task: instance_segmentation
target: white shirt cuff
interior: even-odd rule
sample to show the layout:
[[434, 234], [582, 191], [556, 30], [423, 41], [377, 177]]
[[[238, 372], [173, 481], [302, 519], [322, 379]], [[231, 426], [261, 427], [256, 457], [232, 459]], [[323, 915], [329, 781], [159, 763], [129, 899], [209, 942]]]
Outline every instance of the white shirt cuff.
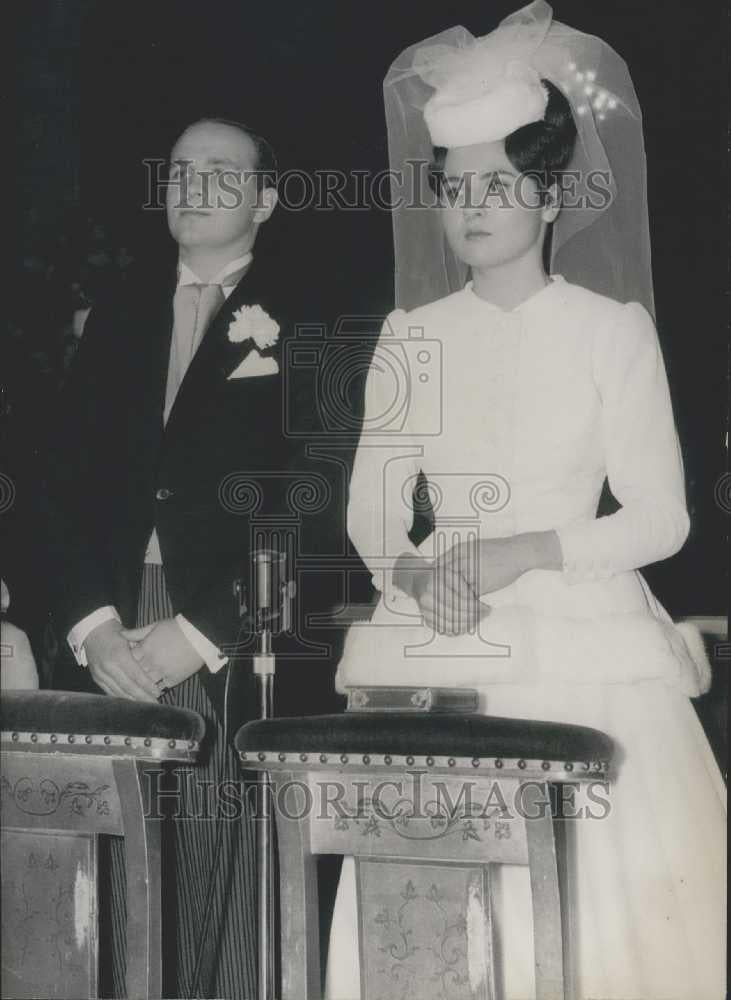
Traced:
[[71, 629], [67, 636], [67, 641], [79, 665], [84, 667], [89, 666], [84, 648], [84, 643], [92, 631], [100, 625], [107, 621], [114, 620], [122, 622], [114, 606], [103, 606], [86, 616]]
[[188, 642], [191, 644], [211, 672], [215, 673], [228, 663], [228, 658], [181, 614], [177, 614], [175, 619]]
[[596, 540], [597, 525], [602, 519], [578, 521], [557, 530], [563, 556], [563, 570], [564, 578], [569, 585], [606, 580], [614, 576], [617, 571], [611, 559], [605, 554], [600, 555], [596, 553], [600, 546]]

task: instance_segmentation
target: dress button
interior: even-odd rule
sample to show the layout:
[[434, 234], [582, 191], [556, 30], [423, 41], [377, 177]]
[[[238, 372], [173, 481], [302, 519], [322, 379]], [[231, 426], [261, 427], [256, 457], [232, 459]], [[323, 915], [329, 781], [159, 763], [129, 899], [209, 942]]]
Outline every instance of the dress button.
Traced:
[[162, 501], [169, 499], [172, 495], [172, 491], [166, 488], [161, 488], [157, 490], [155, 495], [157, 500]]

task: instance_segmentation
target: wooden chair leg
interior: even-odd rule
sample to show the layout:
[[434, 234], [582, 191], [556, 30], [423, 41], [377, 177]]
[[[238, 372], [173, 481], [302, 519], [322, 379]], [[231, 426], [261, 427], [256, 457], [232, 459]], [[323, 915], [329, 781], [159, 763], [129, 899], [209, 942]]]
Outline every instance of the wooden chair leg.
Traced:
[[553, 826], [547, 786], [541, 782], [531, 786], [525, 786], [525, 793], [522, 800], [526, 810], [526, 831], [533, 912], [536, 986], [536, 1000], [565, 1000], [560, 898], [555, 844], [553, 836]]
[[[320, 966], [318, 895], [316, 859], [310, 851], [309, 817], [298, 820], [277, 816], [277, 836], [279, 847], [279, 869], [281, 912], [282, 1000], [320, 1000], [322, 994]], [[287, 785], [294, 777], [290, 774], [277, 775], [276, 789]], [[295, 815], [298, 807], [288, 803]]]
[[25, 999], [73, 997], [82, 1000], [97, 998], [98, 936], [96, 917], [97, 883], [97, 838], [93, 834], [71, 831], [4, 827], [0, 839], [0, 853], [2, 857], [2, 960], [1, 993], [3, 997]]
[[553, 823], [561, 909], [561, 922], [563, 949], [564, 992], [565, 1000], [579, 1000], [576, 994], [576, 974], [577, 966], [575, 933], [573, 916], [576, 888], [575, 820], [558, 820]]
[[159, 819], [150, 819], [141, 778], [144, 768], [144, 764], [131, 760], [114, 760], [113, 765], [119, 795], [124, 830], [127, 888], [127, 962], [126, 983], [128, 1000], [157, 1000], [162, 994], [161, 919], [161, 832]]

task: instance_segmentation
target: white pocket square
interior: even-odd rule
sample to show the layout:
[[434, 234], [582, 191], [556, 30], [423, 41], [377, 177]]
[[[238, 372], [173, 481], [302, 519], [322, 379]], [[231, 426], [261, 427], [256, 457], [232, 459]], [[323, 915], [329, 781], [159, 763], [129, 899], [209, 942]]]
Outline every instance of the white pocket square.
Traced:
[[254, 348], [242, 361], [228, 377], [228, 380], [274, 374], [279, 373], [279, 367], [275, 358], [271, 357], [264, 357], [257, 351]]

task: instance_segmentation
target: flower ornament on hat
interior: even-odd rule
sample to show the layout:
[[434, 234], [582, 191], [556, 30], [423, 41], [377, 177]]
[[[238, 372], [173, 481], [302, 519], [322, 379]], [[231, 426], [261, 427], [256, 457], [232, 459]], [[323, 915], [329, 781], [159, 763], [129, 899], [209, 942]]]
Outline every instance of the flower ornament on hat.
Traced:
[[598, 84], [596, 71], [592, 69], [581, 70], [574, 61], [568, 61], [565, 67], [565, 72], [558, 82], [564, 92], [574, 105], [577, 114], [583, 116], [592, 110], [598, 122], [603, 122], [609, 113], [617, 109], [620, 102], [616, 95]]

